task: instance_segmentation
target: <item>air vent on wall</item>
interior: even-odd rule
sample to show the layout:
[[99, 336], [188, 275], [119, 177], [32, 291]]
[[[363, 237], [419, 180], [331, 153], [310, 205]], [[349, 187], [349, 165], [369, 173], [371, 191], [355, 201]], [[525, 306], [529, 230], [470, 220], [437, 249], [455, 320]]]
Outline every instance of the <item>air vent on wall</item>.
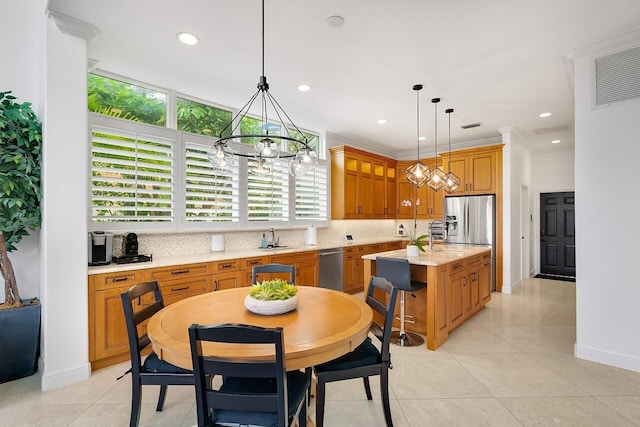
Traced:
[[632, 49], [627, 50], [595, 59], [595, 105], [600, 106], [632, 99], [636, 98], [640, 98], [640, 46]]
[[481, 123], [470, 123], [472, 124], [461, 125], [461, 128], [464, 129], [468, 129], [477, 127], [481, 126]]
[[564, 131], [568, 129], [568, 125], [557, 125], [552, 127], [544, 128], [539, 128], [534, 130], [537, 135], [540, 135], [550, 133], [559, 132]]

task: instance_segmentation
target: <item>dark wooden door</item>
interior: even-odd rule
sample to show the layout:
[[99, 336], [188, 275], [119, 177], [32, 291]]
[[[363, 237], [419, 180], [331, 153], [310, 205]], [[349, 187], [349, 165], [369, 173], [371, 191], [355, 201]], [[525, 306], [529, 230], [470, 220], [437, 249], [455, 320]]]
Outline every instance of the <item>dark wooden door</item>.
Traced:
[[542, 193], [540, 201], [541, 217], [540, 241], [541, 273], [545, 274], [574, 277], [576, 273], [575, 254], [575, 201], [574, 192], [563, 192], [559, 193]]

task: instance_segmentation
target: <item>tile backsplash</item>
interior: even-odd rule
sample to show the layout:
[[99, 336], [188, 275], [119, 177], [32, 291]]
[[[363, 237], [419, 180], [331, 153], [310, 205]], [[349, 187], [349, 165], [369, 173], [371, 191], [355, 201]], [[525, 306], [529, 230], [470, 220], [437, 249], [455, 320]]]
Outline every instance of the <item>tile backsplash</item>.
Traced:
[[[139, 254], [151, 255], [157, 256], [191, 255], [211, 252], [212, 240], [213, 235], [223, 235], [225, 251], [239, 251], [259, 247], [263, 234], [268, 233], [269, 226], [263, 230], [212, 232], [147, 234], [138, 232]], [[318, 245], [329, 245], [336, 242], [342, 242], [345, 233], [352, 234], [356, 243], [360, 239], [391, 237], [396, 233], [398, 225], [402, 223], [407, 230], [410, 226], [413, 220], [333, 220], [328, 227], [318, 228], [317, 235]], [[305, 246], [303, 233], [306, 228], [284, 228], [280, 229], [274, 228], [275, 234], [280, 244], [292, 247]], [[115, 235], [113, 241], [113, 256], [122, 255], [122, 235]], [[428, 221], [418, 221], [418, 231], [426, 230], [428, 226]]]

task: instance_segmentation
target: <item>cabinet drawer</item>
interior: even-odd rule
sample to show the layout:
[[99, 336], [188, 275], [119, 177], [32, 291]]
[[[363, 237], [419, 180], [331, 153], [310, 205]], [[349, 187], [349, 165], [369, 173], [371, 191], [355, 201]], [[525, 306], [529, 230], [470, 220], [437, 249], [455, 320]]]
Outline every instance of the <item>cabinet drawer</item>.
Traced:
[[188, 297], [204, 293], [210, 290], [211, 276], [202, 276], [193, 278], [181, 279], [167, 280], [160, 282], [161, 292], [166, 305]]
[[105, 274], [95, 275], [94, 280], [95, 286], [95, 290], [103, 290], [117, 288], [125, 288], [123, 290], [143, 281], [143, 270], [137, 270], [135, 271], [131, 271]]
[[464, 260], [466, 264], [467, 267], [473, 266], [480, 263], [482, 261], [481, 256], [482, 255], [476, 255], [467, 258]]
[[456, 261], [449, 264], [449, 275], [452, 275], [460, 272], [464, 270], [465, 266], [465, 263], [463, 259], [462, 261]]
[[355, 247], [351, 246], [343, 248], [343, 254], [346, 255], [352, 255], [355, 253], [356, 249]]
[[237, 271], [241, 269], [241, 264], [242, 264], [241, 260], [234, 259], [232, 260], [219, 261], [213, 263], [213, 274], [217, 273], [229, 271]]
[[176, 278], [209, 274], [209, 263], [201, 263], [197, 264], [189, 264], [164, 268], [156, 268], [149, 271], [149, 280], [155, 280]]
[[487, 252], [489, 253], [482, 254], [482, 259], [483, 261], [490, 260], [491, 258], [491, 252]]
[[366, 248], [366, 252], [369, 253], [374, 253], [383, 252], [387, 250], [386, 248], [386, 244], [382, 243], [380, 244], [373, 244], [368, 246], [368, 248]]
[[262, 256], [261, 257], [243, 258], [242, 261], [242, 268], [244, 269], [248, 268], [251, 269], [252, 267], [266, 264], [266, 257]]

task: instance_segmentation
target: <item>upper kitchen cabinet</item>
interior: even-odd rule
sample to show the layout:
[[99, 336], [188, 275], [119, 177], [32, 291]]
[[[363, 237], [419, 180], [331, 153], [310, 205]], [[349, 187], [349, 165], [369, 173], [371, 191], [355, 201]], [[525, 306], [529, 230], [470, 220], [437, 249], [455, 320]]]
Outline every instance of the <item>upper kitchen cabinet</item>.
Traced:
[[[403, 161], [397, 163], [397, 199], [396, 218], [400, 219], [404, 218], [411, 219], [414, 215], [414, 204], [418, 199], [417, 214], [418, 218], [423, 219], [434, 219], [443, 217], [443, 202], [444, 194], [443, 190], [434, 191], [426, 185], [417, 188], [409, 182], [406, 176], [406, 169], [416, 161]], [[434, 159], [422, 159], [421, 162], [431, 169], [436, 165]], [[412, 206], [403, 206], [402, 202], [409, 200]]]
[[395, 160], [373, 154], [346, 146], [331, 147], [331, 179], [332, 219], [354, 219], [395, 218]]
[[449, 153], [443, 153], [442, 156], [444, 161], [443, 170], [449, 172], [449, 165], [452, 172], [460, 178], [460, 187], [451, 194], [456, 195], [489, 194], [495, 194], [499, 191], [498, 187], [502, 164], [502, 145], [490, 146], [452, 152], [449, 159]]

